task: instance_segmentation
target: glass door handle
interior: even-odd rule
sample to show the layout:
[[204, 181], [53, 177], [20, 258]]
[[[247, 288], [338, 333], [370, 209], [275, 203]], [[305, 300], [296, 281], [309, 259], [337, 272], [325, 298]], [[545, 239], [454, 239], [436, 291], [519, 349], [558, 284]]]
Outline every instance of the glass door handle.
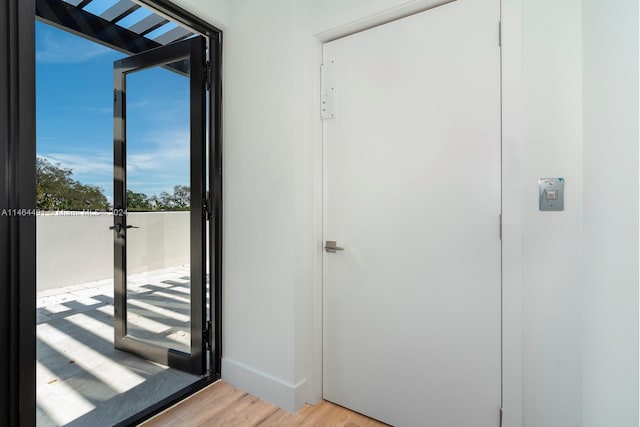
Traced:
[[[109, 228], [110, 230], [114, 230], [119, 233], [123, 228], [122, 224], [117, 224], [113, 226], [110, 226]], [[139, 228], [141, 227], [131, 225], [127, 225], [126, 228], [126, 229], [135, 228]]]

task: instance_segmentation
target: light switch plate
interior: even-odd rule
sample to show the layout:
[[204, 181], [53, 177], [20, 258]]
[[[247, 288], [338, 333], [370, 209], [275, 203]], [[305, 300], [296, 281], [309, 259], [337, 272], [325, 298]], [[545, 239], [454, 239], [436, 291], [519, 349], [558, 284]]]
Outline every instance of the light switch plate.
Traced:
[[539, 211], [564, 211], [564, 178], [539, 178]]

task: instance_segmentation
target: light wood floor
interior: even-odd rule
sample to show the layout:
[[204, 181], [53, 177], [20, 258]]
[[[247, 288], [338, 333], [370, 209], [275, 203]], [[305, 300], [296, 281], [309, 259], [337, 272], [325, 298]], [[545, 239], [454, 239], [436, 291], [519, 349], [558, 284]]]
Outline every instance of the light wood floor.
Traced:
[[356, 427], [382, 427], [387, 425], [371, 419], [329, 402], [324, 401], [317, 405], [305, 405], [297, 414], [291, 414], [269, 403], [259, 399], [224, 382], [219, 381], [154, 418], [141, 425], [145, 427], [178, 426], [203, 426], [212, 427], [231, 426], [235, 427], [256, 426], [316, 426], [329, 427], [333, 426]]

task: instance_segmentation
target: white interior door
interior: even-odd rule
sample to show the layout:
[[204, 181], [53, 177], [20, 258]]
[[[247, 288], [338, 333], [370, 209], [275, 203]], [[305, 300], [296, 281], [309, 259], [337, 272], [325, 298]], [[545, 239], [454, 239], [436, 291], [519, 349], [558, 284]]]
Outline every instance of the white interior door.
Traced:
[[460, 0], [323, 45], [324, 150], [324, 241], [334, 241], [345, 250], [324, 254], [324, 323], [323, 388], [324, 398], [396, 426], [497, 427], [501, 402], [501, 250], [499, 218], [501, 206], [500, 51], [498, 42], [499, 0]]

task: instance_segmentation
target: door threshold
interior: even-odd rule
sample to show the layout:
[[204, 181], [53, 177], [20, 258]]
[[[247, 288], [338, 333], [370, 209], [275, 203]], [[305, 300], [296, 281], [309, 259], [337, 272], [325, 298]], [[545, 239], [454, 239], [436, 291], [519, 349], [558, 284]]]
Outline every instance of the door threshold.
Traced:
[[178, 391], [144, 410], [114, 425], [114, 427], [122, 427], [137, 426], [168, 410], [182, 401], [202, 391], [207, 387], [221, 380], [219, 375], [210, 375], [204, 377], [196, 382]]

